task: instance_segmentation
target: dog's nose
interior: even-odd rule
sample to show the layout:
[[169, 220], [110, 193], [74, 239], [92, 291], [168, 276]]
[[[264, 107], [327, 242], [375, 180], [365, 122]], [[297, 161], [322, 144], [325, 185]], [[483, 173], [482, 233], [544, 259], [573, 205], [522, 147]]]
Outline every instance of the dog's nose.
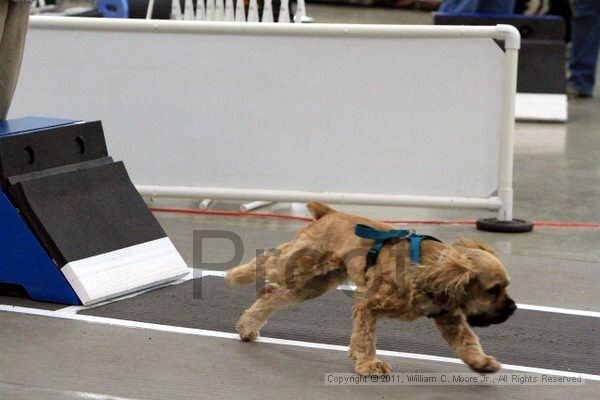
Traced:
[[507, 306], [507, 310], [511, 313], [513, 313], [517, 308], [516, 303], [513, 301], [511, 301]]

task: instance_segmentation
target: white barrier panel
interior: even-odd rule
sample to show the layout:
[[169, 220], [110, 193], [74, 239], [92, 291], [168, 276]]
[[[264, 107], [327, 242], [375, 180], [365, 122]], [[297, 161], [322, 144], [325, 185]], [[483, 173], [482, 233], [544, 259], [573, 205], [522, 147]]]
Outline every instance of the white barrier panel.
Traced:
[[568, 98], [566, 94], [547, 94], [525, 93], [517, 93], [516, 98], [515, 116], [517, 121], [538, 121], [561, 122], [566, 122], [568, 118]]
[[[10, 117], [34, 114], [58, 117], [103, 121], [111, 154], [125, 162], [133, 180], [144, 194], [283, 201], [319, 199], [335, 202], [370, 204], [475, 207], [500, 210], [500, 219], [512, 219], [512, 150], [518, 33], [512, 26], [482, 27], [266, 24], [188, 21], [162, 21], [32, 17], [19, 84]], [[506, 53], [491, 39], [506, 39]]]

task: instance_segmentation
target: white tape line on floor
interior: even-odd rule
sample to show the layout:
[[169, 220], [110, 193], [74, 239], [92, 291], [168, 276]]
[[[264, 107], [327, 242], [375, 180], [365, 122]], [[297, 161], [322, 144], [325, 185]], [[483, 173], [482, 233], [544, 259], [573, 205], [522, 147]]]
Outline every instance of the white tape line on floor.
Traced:
[[[237, 333], [189, 328], [110, 318], [76, 314], [64, 313], [54, 311], [16, 306], [0, 305], [0, 311], [79, 321], [130, 328], [144, 329], [165, 332], [239, 340]], [[349, 347], [344, 346], [320, 343], [263, 337], [259, 337], [257, 342], [270, 344], [327, 350], [347, 352]], [[503, 364], [504, 370], [518, 371], [551, 375], [569, 377], [580, 377], [586, 380], [600, 381], [600, 375], [586, 374], [575, 372], [523, 366], [508, 364]], [[412, 353], [383, 350], [378, 350], [377, 354], [383, 356], [430, 361], [457, 364], [462, 364], [461, 360], [454, 358]]]
[[[136, 399], [94, 393], [77, 391], [66, 390], [46, 388], [36, 386], [19, 384], [12, 383], [0, 382], [0, 395], [4, 394], [8, 395], [12, 393], [15, 394], [25, 394], [29, 397], [32, 394], [37, 394], [47, 396], [50, 398], [59, 398], [64, 400], [68, 399], [95, 400], [134, 400]], [[4, 398], [1, 395], [0, 398]]]

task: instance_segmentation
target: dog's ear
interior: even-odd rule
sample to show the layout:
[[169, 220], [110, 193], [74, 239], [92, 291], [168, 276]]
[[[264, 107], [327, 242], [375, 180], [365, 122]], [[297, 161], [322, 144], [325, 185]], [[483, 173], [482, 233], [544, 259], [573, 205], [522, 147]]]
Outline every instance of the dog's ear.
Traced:
[[498, 256], [495, 250], [488, 244], [480, 240], [471, 238], [459, 238], [459, 240], [453, 243], [452, 246], [457, 248], [476, 249], [482, 250], [490, 253], [494, 255], [494, 256]]
[[477, 275], [473, 269], [472, 262], [459, 249], [452, 247], [448, 247], [441, 256], [441, 261], [433, 265], [427, 266], [417, 275], [417, 284], [420, 289], [431, 295], [435, 299], [451, 306], [455, 306], [462, 302], [466, 294], [466, 287]]

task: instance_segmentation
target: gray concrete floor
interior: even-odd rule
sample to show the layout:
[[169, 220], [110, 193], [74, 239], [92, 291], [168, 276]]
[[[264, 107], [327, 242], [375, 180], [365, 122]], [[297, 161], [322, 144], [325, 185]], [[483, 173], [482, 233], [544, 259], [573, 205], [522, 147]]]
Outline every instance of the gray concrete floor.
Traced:
[[[328, 372], [351, 372], [351, 363], [343, 352], [257, 343], [248, 345], [232, 340], [118, 327], [28, 315], [0, 312], [0, 399], [70, 399], [119, 397], [135, 399], [270, 398], [413, 398], [417, 399], [452, 398], [506, 398], [517, 399], [596, 398], [600, 385], [595, 381], [578, 387], [398, 386], [331, 387], [323, 385], [323, 375]], [[570, 101], [568, 124], [518, 123], [515, 153], [515, 209], [517, 217], [533, 220], [600, 222], [600, 109], [600, 99]], [[420, 229], [450, 241], [457, 236], [477, 236], [491, 243], [499, 250], [512, 275], [511, 292], [520, 303], [600, 311], [600, 229], [538, 228], [532, 233], [513, 236], [478, 232], [472, 226], [416, 226]], [[256, 249], [273, 246], [284, 235], [292, 236], [303, 223], [283, 221], [157, 214], [158, 218], [188, 263], [198, 265], [192, 254], [192, 233], [194, 229], [229, 229], [242, 236], [246, 249], [245, 258], [250, 258]], [[382, 23], [430, 23], [429, 15], [423, 12], [308, 5], [309, 14], [321, 22]], [[487, 214], [483, 212], [405, 208], [344, 206], [345, 210], [381, 219], [476, 218]], [[465, 366], [395, 358], [389, 360], [397, 372], [440, 372], [465, 371]], [[226, 261], [232, 249], [225, 244], [214, 243], [205, 253], [206, 262]], [[287, 204], [276, 204], [271, 210], [289, 212]], [[0, 298], [0, 303], [11, 303], [10, 299]]]

